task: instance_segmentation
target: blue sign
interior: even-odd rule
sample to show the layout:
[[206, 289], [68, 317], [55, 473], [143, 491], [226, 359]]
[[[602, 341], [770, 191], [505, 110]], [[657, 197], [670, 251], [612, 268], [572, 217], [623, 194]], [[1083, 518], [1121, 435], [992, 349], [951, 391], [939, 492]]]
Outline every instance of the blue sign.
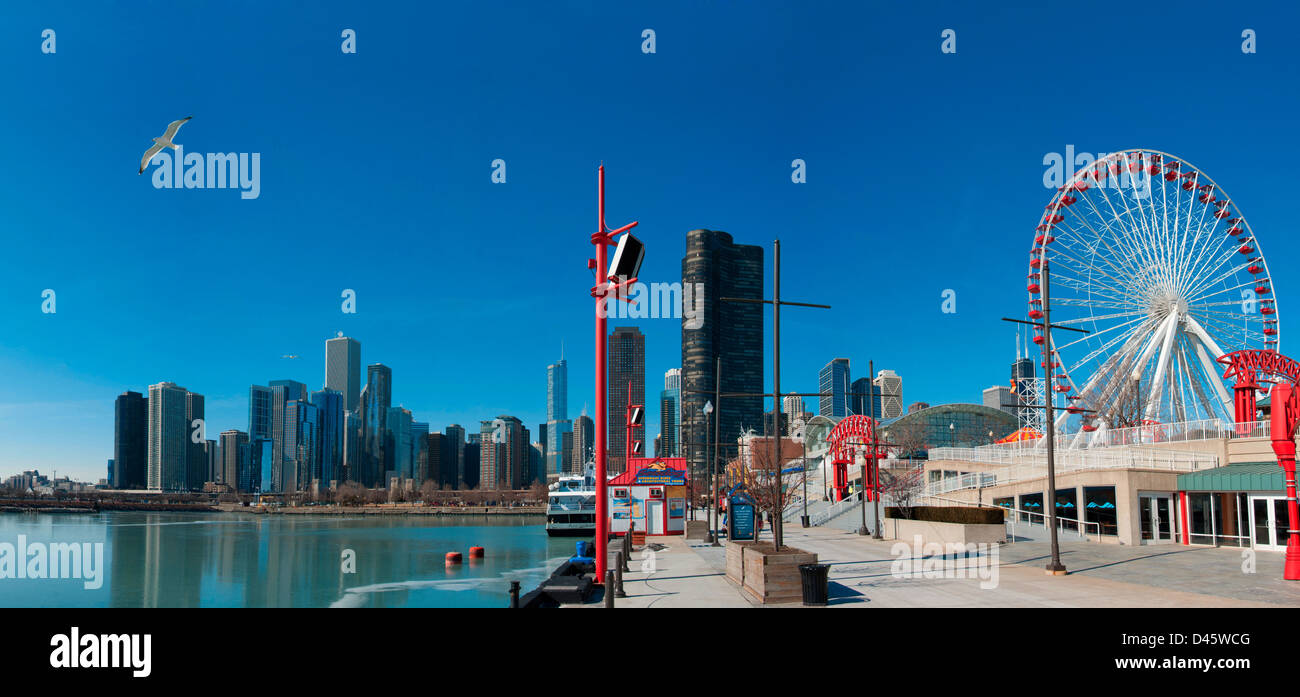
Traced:
[[755, 529], [755, 513], [753, 504], [743, 502], [737, 499], [731, 499], [728, 508], [729, 540], [756, 540]]

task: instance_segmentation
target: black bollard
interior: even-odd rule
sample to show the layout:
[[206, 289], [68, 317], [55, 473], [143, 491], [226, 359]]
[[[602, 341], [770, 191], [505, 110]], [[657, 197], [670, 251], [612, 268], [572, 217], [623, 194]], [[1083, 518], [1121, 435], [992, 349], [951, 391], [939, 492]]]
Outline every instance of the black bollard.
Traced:
[[621, 551], [616, 553], [617, 557], [616, 567], [617, 571], [615, 578], [615, 593], [616, 597], [621, 598], [627, 597], [623, 587], [623, 574], [626, 570], [626, 559]]
[[630, 572], [628, 565], [628, 560], [630, 559], [632, 551], [630, 537], [625, 534], [623, 541], [623, 550], [621, 553], [622, 558], [621, 569], [624, 574]]
[[510, 596], [510, 608], [515, 609], [519, 608], [519, 603], [520, 583], [517, 581], [511, 581], [509, 590]]
[[604, 600], [604, 608], [613, 608], [615, 595], [614, 590], [615, 581], [614, 580], [614, 571], [607, 569], [605, 577]]

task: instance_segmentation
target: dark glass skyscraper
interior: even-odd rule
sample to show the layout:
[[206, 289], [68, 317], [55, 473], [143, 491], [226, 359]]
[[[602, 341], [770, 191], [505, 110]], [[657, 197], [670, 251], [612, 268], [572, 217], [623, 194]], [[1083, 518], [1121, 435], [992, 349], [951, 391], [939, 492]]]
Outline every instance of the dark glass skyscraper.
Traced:
[[[720, 302], [721, 297], [759, 299], [763, 298], [763, 248], [756, 246], [735, 244], [728, 233], [697, 228], [687, 233], [686, 254], [682, 261], [683, 297], [703, 307], [702, 318], [687, 312], [682, 312], [682, 342], [681, 449], [696, 477], [705, 472], [706, 436], [711, 439], [703, 412], [706, 401], [712, 401], [715, 388], [715, 359], [721, 358], [722, 393], [763, 393], [763, 304]], [[723, 456], [735, 455], [735, 441], [745, 428], [760, 430], [763, 426], [763, 401], [761, 397], [723, 398], [721, 405], [715, 404]]]
[[[607, 430], [608, 472], [617, 473], [626, 470], [627, 444], [626, 422], [629, 391], [631, 385], [631, 403], [645, 406], [645, 337], [636, 327], [616, 327], [608, 340], [607, 407]], [[644, 441], [644, 419], [642, 426], [633, 428], [632, 439]]]
[[322, 487], [328, 486], [331, 481], [343, 480], [344, 440], [345, 429], [344, 418], [345, 410], [344, 406], [345, 398], [341, 392], [328, 388], [311, 394], [311, 401], [319, 409], [320, 427], [319, 459], [317, 457], [318, 470], [312, 473], [314, 479], [321, 481]]
[[850, 414], [850, 361], [846, 358], [835, 358], [826, 364], [819, 373], [819, 392], [823, 395], [819, 399], [819, 414], [833, 419], [840, 419]]
[[147, 476], [148, 400], [139, 392], [127, 391], [118, 396], [115, 402], [115, 432], [113, 477], [110, 485], [116, 489], [145, 489]]
[[389, 458], [387, 451], [387, 412], [391, 405], [391, 368], [377, 362], [367, 367], [367, 383], [361, 395], [362, 423], [363, 433], [362, 452], [363, 468], [362, 484], [367, 487], [386, 486], [385, 471], [386, 462]]

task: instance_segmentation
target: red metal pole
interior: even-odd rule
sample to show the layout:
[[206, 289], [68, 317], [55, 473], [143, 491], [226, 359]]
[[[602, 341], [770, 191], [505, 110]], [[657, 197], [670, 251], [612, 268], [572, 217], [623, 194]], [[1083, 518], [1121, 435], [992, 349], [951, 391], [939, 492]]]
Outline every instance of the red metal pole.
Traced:
[[629, 380], [627, 387], [627, 391], [625, 415], [625, 450], [623, 468], [623, 472], [628, 470], [631, 456], [632, 426], [630, 419], [632, 413], [631, 394], [632, 386]]
[[1296, 444], [1294, 438], [1296, 423], [1297, 402], [1296, 386], [1288, 383], [1279, 383], [1272, 389], [1270, 397], [1272, 447], [1278, 458], [1278, 464], [1284, 469], [1289, 521], [1288, 540], [1285, 557], [1284, 580], [1300, 580], [1300, 507], [1297, 502], [1296, 491]]
[[602, 306], [607, 300], [608, 248], [607, 229], [605, 223], [605, 182], [603, 164], [598, 169], [598, 234], [592, 237], [596, 248], [597, 292], [595, 302], [596, 317], [595, 386], [595, 461], [596, 491], [595, 580], [603, 583], [607, 565], [608, 521], [606, 440], [607, 418], [606, 410], [607, 332], [606, 308]]

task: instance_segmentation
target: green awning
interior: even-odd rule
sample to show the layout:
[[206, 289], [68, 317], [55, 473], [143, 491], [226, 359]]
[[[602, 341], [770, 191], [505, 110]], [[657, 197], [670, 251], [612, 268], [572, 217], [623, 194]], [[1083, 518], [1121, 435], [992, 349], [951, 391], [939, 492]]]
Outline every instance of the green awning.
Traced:
[[1275, 462], [1235, 463], [1216, 468], [1179, 475], [1177, 479], [1177, 489], [1181, 491], [1207, 491], [1230, 492], [1255, 491], [1284, 491], [1283, 469]]

